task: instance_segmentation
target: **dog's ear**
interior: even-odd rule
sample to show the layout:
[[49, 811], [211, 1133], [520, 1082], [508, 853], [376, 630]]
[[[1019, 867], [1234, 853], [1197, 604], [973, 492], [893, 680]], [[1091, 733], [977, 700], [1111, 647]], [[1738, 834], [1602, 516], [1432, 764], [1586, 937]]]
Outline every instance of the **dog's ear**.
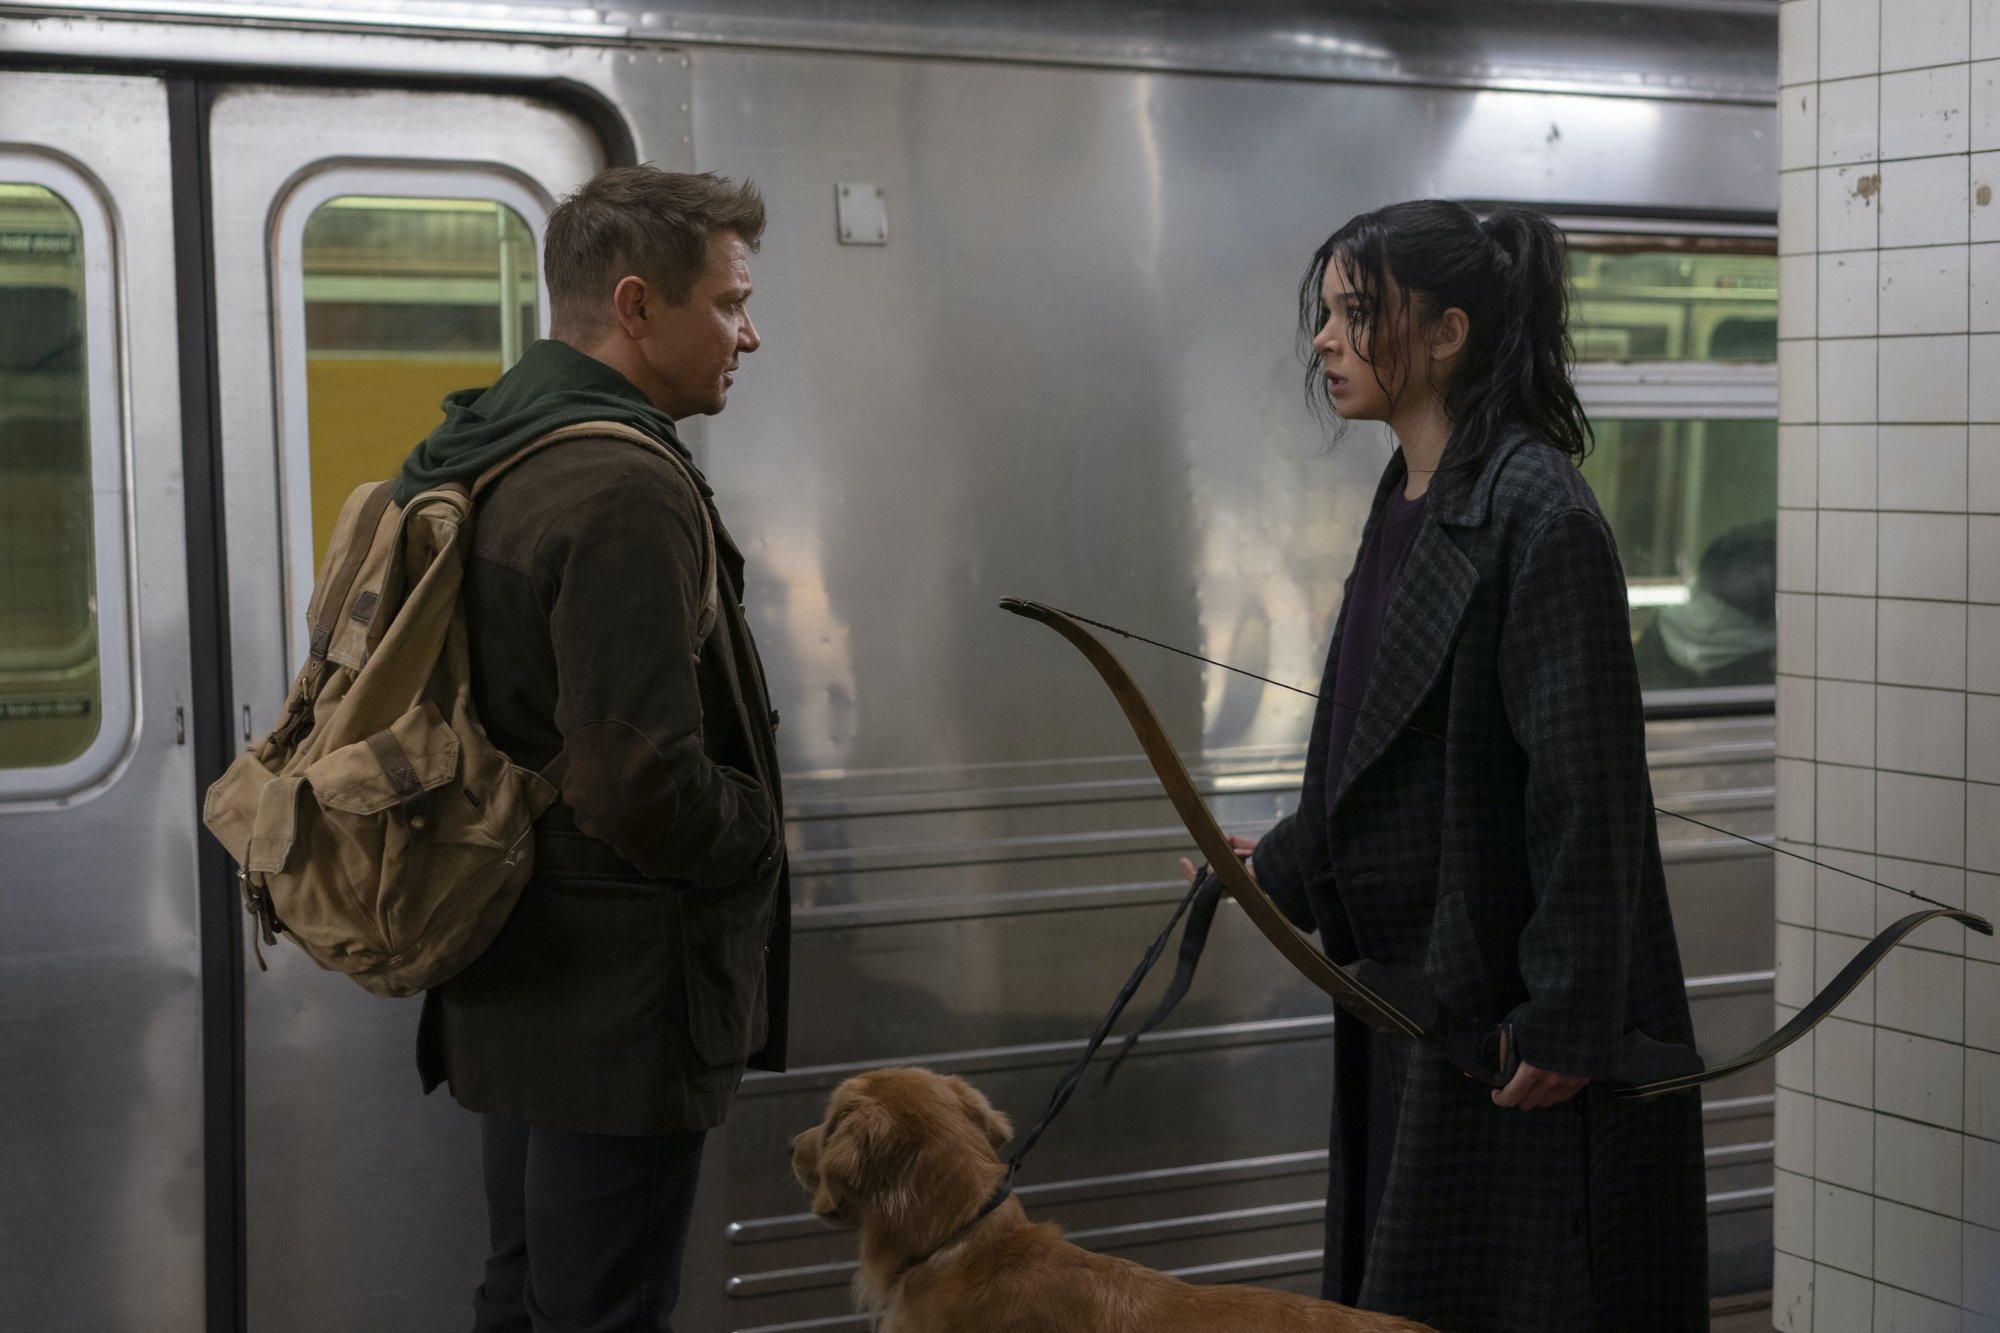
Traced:
[[858, 1097], [835, 1114], [822, 1138], [819, 1162], [819, 1180], [811, 1209], [821, 1217], [844, 1221], [859, 1220], [855, 1209], [882, 1191], [897, 1176], [900, 1159], [909, 1155], [901, 1149], [899, 1128], [888, 1110], [872, 1098]]
[[950, 1076], [947, 1081], [974, 1124], [980, 1128], [996, 1152], [1012, 1140], [1014, 1131], [1010, 1121], [1003, 1113], [994, 1108], [978, 1090], [961, 1078]]

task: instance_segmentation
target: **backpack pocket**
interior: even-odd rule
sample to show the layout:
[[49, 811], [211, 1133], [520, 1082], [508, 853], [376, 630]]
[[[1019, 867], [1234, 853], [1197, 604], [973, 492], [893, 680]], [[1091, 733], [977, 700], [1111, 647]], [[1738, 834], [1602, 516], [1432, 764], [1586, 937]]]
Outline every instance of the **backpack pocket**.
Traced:
[[265, 793], [277, 777], [256, 748], [240, 753], [215, 783], [210, 786], [204, 798], [203, 822], [239, 866], [247, 865], [251, 857], [251, 849], [258, 832], [259, 814]]
[[462, 845], [465, 820], [453, 805], [461, 743], [433, 704], [427, 701], [401, 715], [386, 730], [329, 751], [304, 768], [300, 775], [312, 798], [301, 803], [287, 873], [270, 877], [270, 889], [278, 916], [295, 939], [324, 966], [354, 974], [391, 963], [408, 947], [412, 925], [429, 921], [466, 876], [458, 864], [469, 850], [480, 856], [492, 856], [491, 838], [478, 838], [471, 850]]
[[458, 773], [459, 741], [434, 704], [427, 701], [403, 714], [384, 732], [334, 750], [305, 768], [304, 775], [321, 807], [357, 815], [374, 815], [400, 804], [416, 809], [426, 794], [450, 782]]

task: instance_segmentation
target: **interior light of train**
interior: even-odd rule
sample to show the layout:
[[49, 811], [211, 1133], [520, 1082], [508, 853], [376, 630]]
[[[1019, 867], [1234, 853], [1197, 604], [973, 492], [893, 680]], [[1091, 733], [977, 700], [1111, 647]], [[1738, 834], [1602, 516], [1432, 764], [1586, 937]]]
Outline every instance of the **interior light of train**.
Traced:
[[1687, 604], [1691, 597], [1691, 588], [1686, 584], [1647, 584], [1635, 583], [1628, 586], [1628, 605], [1634, 608], [1676, 606]]

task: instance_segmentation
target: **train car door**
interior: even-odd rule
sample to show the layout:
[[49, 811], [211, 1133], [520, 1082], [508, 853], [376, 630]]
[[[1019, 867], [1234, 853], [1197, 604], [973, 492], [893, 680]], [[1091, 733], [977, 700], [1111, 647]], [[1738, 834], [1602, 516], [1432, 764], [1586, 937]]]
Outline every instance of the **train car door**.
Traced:
[[201, 1015], [184, 507], [167, 89], [159, 79], [0, 71], [0, 1145], [0, 1322], [10, 1327], [193, 1332], [203, 1319], [203, 1156]]
[[[303, 614], [319, 555], [342, 500], [359, 483], [389, 475], [435, 420], [445, 391], [488, 383], [548, 326], [539, 245], [552, 202], [603, 164], [598, 140], [566, 112], [525, 98], [478, 94], [243, 86], [218, 91], [210, 120], [220, 403], [229, 562], [234, 714], [239, 741], [269, 728], [303, 653]], [[462, 1326], [485, 1247], [475, 1121], [441, 1094], [422, 1098], [413, 1061], [417, 1002], [377, 999], [283, 943], [244, 982], [249, 1327], [299, 1333]]]

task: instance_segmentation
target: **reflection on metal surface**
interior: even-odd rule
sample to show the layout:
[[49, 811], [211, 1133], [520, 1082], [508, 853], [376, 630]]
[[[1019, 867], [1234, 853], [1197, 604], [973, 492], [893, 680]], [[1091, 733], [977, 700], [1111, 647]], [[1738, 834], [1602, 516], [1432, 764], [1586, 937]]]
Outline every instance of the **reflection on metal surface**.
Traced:
[[[522, 99], [456, 94], [238, 86], [218, 96], [211, 125], [218, 304], [231, 315], [218, 326], [235, 689], [262, 726], [274, 715], [297, 657], [287, 645], [285, 576], [311, 547], [310, 487], [288, 485], [309, 476], [303, 267], [296, 244], [319, 202], [342, 195], [437, 197], [464, 193], [468, 173], [535, 229], [551, 200], [589, 176], [600, 162], [592, 136], [563, 112]], [[443, 1327], [459, 1321], [484, 1254], [484, 1210], [477, 1171], [476, 1120], [440, 1095], [422, 1098], [411, 1059], [416, 1004], [368, 997], [340, 975], [321, 972], [297, 950], [281, 950], [245, 986], [248, 1299], [251, 1327], [323, 1333], [356, 1328]], [[274, 494], [297, 501], [274, 508]]]
[[[176, 743], [174, 712], [190, 699], [173, 237], [159, 219], [169, 196], [167, 96], [157, 79], [0, 72], [7, 139], [41, 151], [8, 150], [0, 179], [43, 181], [73, 205], [84, 226], [90, 374], [99, 379], [88, 414], [110, 442], [108, 457], [85, 469], [97, 534], [98, 614], [101, 653], [126, 698], [90, 798], [21, 802], [22, 787], [0, 789], [0, 1108], [0, 1322], [11, 1327], [137, 1333], [192, 1333], [202, 1325], [203, 1161], [192, 749]], [[145, 593], [127, 612], [123, 590], [141, 568]], [[0, 428], [0, 452], [28, 447]], [[7, 386], [10, 407], [27, 398], [18, 380]]]
[[[1316, 680], [1344, 568], [1383, 449], [1358, 431], [1327, 455], [1305, 419], [1288, 318], [1300, 258], [1349, 211], [1424, 188], [1477, 195], [1543, 98], [1238, 84], [1148, 76], [703, 53], [696, 64], [703, 163], [753, 176], [773, 199], [772, 228], [757, 267], [770, 338], [738, 403], [709, 426], [709, 469], [733, 523], [754, 544], [752, 613], [771, 642], [801, 639], [791, 608], [823, 602], [845, 650], [836, 674], [807, 640], [772, 652], [773, 676], [811, 709], [852, 698], [854, 742], [826, 750], [826, 730], [801, 726], [781, 737], [796, 768], [844, 771], [1046, 755], [1040, 736], [1064, 736], [1064, 754], [1117, 753], [1124, 744], [1086, 693], [1036, 689], [1037, 723], [1005, 699], [1009, 681], [1063, 679], [987, 610], [988, 595], [1027, 589], [1286, 679]], [[1265, 687], [1130, 657], [1181, 740], [1213, 747], [1297, 741], [1311, 706]], [[865, 255], [843, 250], [814, 223], [827, 160], [864, 162], [889, 194], [923, 201], [897, 246]], [[1673, 195], [1584, 127], [1548, 159], [1565, 194]], [[1372, 160], [1310, 127], [1379, 123], [1432, 137]], [[1677, 162], [1707, 135], [1733, 135], [1725, 108], [1706, 127], [1663, 107], [1658, 150]], [[1741, 199], [1769, 195], [1769, 182], [1744, 176]], [[880, 660], [855, 659], [855, 645], [880, 645]]]
[[[703, 1201], [699, 1230], [727, 1241], [688, 1290], [702, 1328], [840, 1326], [851, 1239], [800, 1226], [783, 1147], [847, 1072], [912, 1060], [966, 1073], [1010, 1113], [1029, 1116], [1180, 889], [1172, 864], [1187, 842], [1117, 718], [1058, 655], [990, 609], [1000, 594], [1030, 593], [1308, 689], [1317, 680], [1340, 591], [1387, 443], [1359, 429], [1328, 452], [1306, 417], [1292, 338], [1293, 293], [1310, 249], [1350, 213], [1412, 193], [1513, 194], [1525, 167], [1552, 197], [1680, 208], [1695, 163], [1719, 212], [1769, 210], [1764, 112], [1666, 105], [1603, 130], [1573, 98], [1329, 87], [768, 53], [696, 52], [695, 121], [700, 165], [757, 179], [772, 207], [756, 270], [765, 346], [730, 411], [708, 424], [705, 466], [751, 559], [750, 609], [781, 696], [797, 905], [793, 1073], [751, 1079], [721, 1142], [724, 1188]], [[1034, 1206], [1157, 1267], [1317, 1290], [1319, 1166], [1329, 1099], [1325, 1006], [1232, 911], [1219, 918], [1202, 976], [1169, 1030], [1044, 1145], [1031, 1185], [1134, 1181]], [[1228, 827], [1253, 834], [1284, 813], [1295, 793], [1312, 700], [1120, 643]], [[1741, 976], [1770, 967], [1770, 853], [1663, 817], [1661, 829], [1702, 1042], [1723, 1050], [1761, 1037], [1771, 993]], [[1769, 719], [1653, 726], [1657, 799], [1753, 839], [1769, 837], [1772, 751]], [[830, 178], [866, 178], [912, 206], [888, 250], [842, 250], [823, 222]], [[1721, 1088], [1710, 1147], [1769, 1140], [1768, 1070]], [[1715, 1232], [1722, 1281], [1751, 1281], [1768, 1256], [1768, 1212], [1749, 1209]], [[1753, 1151], [1711, 1158], [1711, 1192], [1761, 1188], [1770, 1169]], [[1220, 1145], [1244, 1159], [1291, 1159], [1287, 1172], [1238, 1178], [1194, 1172]], [[1226, 1214], [1280, 1219], [1273, 1227], [1205, 1231], [1182, 1220]]]
[[[843, 1319], [852, 1240], [798, 1213], [798, 1196], [781, 1171], [783, 1141], [815, 1118], [828, 1091], [851, 1072], [894, 1060], [927, 1064], [967, 1075], [1016, 1116], [1032, 1115], [1127, 965], [1180, 893], [1176, 879], [1144, 877], [1170, 859], [1172, 848], [1128, 854], [1125, 838], [1185, 844], [1185, 833], [1166, 827], [1165, 801], [1137, 758], [803, 778], [794, 841], [821, 850], [800, 861], [799, 974], [824, 1000], [797, 1015], [804, 1068], [751, 1080], [727, 1135], [733, 1162], [729, 1207], [714, 1219], [729, 1241], [719, 1262], [728, 1328], [783, 1327], [801, 1321]], [[1323, 1154], [1329, 1020], [1321, 998], [1272, 963], [1264, 941], [1226, 910], [1178, 1027], [1140, 1047], [1141, 1091], [1088, 1087], [1023, 1188], [1032, 1210], [1129, 1257], [1207, 1280], [1270, 1280], [1314, 1290]], [[1662, 817], [1661, 828], [1702, 1049], [1736, 1049], [1763, 1035], [1772, 1004], [1769, 853]], [[1762, 840], [1769, 832], [1773, 754], [1769, 720], [1655, 723], [1650, 754], [1661, 804]], [[1736, 1078], [1707, 1103], [1709, 1187], [1719, 1281], [1754, 1285], [1768, 1251], [1771, 1109], [1768, 1070]], [[1298, 752], [1210, 757], [1235, 785], [1219, 792], [1214, 770], [1201, 777], [1230, 828], [1252, 834], [1281, 812], [1296, 790]], [[966, 968], [973, 945], [1008, 959], [1010, 984], [996, 986]], [[1237, 1229], [1196, 1221], [1221, 1215], [1263, 1216], [1275, 1225]], [[1214, 1160], [1219, 1146], [1249, 1158]]]
[[[565, 7], [374, 0], [284, 8], [205, 0], [159, 7], [214, 22], [70, 21], [79, 7], [12, 2], [5, 39], [19, 54], [287, 70], [318, 79], [459, 78], [590, 87], [627, 123], [639, 158], [754, 177], [767, 191], [773, 224], [754, 266], [765, 342], [727, 416], [690, 429], [751, 564], [750, 606], [782, 706], [800, 904], [793, 1073], [754, 1079], [709, 1153], [679, 1323], [692, 1330], [858, 1327], [839, 1289], [773, 1284], [767, 1275], [847, 1263], [852, 1239], [802, 1223], [783, 1148], [846, 1071], [913, 1057], [971, 1074], [1009, 1112], [1032, 1113], [1178, 887], [1164, 800], [1074, 666], [990, 609], [998, 593], [1028, 592], [1310, 687], [1386, 443], [1360, 430], [1328, 452], [1306, 421], [1291, 340], [1293, 287], [1313, 246], [1352, 212], [1416, 194], [1549, 199], [1603, 226], [1606, 209], [1762, 217], [1774, 207], [1770, 5], [1394, 2], [1171, 5], [1140, 16], [1110, 0], [1013, 8], [1003, 29], [969, 6], [871, 0], [835, 18], [788, 1]], [[41, 954], [0, 969], [0, 1021], [28, 1079], [0, 1083], [0, 1124], [32, 1141], [79, 1145], [75, 1158], [7, 1162], [0, 1265], [12, 1312], [43, 1327], [199, 1327], [191, 790], [184, 759], [146, 738], [110, 796], [128, 837], [90, 871], [93, 894], [15, 898]], [[483, 1245], [471, 1118], [417, 1092], [408, 1064], [412, 1006], [375, 1001], [288, 953], [248, 991], [251, 1326], [312, 1332], [457, 1323]], [[1272, 966], [1267, 945], [1227, 912], [1177, 1027], [1148, 1042], [1111, 1089], [1083, 1097], [1022, 1188], [1037, 1212], [1145, 1262], [1194, 1277], [1316, 1289], [1331, 1025], [1319, 996]], [[552, 196], [596, 165], [589, 136], [563, 114], [512, 96], [224, 87], [212, 139], [235, 679], [249, 732], [282, 696], [283, 466], [271, 446], [287, 386], [274, 385], [267, 224], [293, 173], [325, 159], [413, 171], [470, 160], [520, 172]], [[1660, 825], [1702, 1043], [1737, 1047], [1769, 1017], [1769, 854], [1666, 818]], [[1135, 650], [1127, 656], [1231, 827], [1254, 833], [1284, 813], [1294, 791], [1311, 701]], [[1746, 1290], [1769, 1264], [1770, 1080], [1746, 1074], [1705, 1105], [1717, 1289]], [[1770, 836], [1771, 723], [1758, 719], [1654, 723], [1652, 765], [1660, 801], [1759, 840]], [[151, 571], [144, 714], [163, 726], [185, 694], [179, 498], [170, 439], [136, 454], [139, 549]], [[155, 84], [4, 75], [11, 126], [27, 79], [64, 90], [57, 140], [158, 143]], [[132, 291], [134, 393], [173, 422], [166, 283]], [[23, 881], [74, 882], [74, 846], [103, 827], [1, 813]], [[827, 188], [866, 180], [898, 203], [893, 246], [844, 248], [826, 218]], [[102, 168], [115, 197], [165, 199], [163, 153]], [[1636, 415], [1662, 391], [1643, 367], [1590, 387]], [[1718, 417], [1768, 416], [1764, 386], [1717, 380]], [[171, 267], [150, 233], [126, 257], [152, 275]], [[84, 1060], [50, 1034], [111, 1032]], [[81, 1255], [97, 1288], [49, 1278]]]
[[[90, 12], [163, 13], [227, 22], [455, 31], [502, 37], [688, 42], [1217, 73], [1240, 76], [1575, 90], [1637, 98], [1772, 101], [1775, 95], [1776, 6], [1765, 0], [1524, 0], [1498, 6], [1458, 0], [1353, 0], [1336, 8], [1303, 0], [1267, 0], [1250, 11], [1224, 0], [1205, 0], [1139, 9], [1113, 0], [1018, 4], [997, 13], [991, 5], [884, 0], [833, 7], [786, 0], [610, 0], [563, 6], [532, 0], [467, 5], [460, 0], [324, 0], [279, 5], [265, 0], [92, 0]], [[18, 8], [63, 11], [84, 9], [73, 0], [12, 0]]]

